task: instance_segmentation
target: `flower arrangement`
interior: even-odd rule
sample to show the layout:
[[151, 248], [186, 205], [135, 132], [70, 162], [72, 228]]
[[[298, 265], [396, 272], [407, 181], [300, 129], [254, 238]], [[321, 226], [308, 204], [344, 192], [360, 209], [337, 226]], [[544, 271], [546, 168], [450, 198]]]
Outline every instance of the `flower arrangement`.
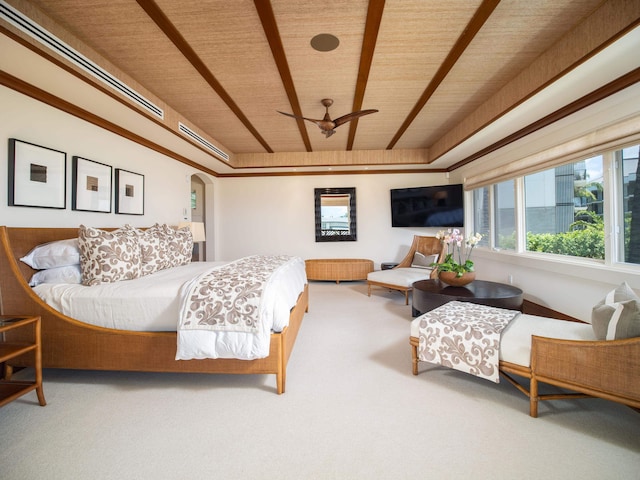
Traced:
[[447, 245], [447, 255], [442, 263], [435, 263], [431, 265], [439, 272], [455, 272], [457, 277], [462, 277], [464, 273], [470, 272], [474, 272], [474, 264], [470, 259], [474, 247], [478, 244], [482, 237], [481, 233], [476, 233], [468, 238], [465, 242], [465, 254], [463, 255], [462, 245], [464, 240], [463, 237], [458, 229], [449, 229], [447, 232], [443, 231], [439, 231], [436, 236], [439, 240]]

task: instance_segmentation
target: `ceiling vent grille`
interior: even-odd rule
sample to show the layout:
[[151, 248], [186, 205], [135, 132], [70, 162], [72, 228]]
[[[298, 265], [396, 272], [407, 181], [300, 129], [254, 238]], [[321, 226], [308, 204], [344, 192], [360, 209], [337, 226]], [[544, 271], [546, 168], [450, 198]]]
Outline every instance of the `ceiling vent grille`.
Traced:
[[101, 81], [135, 103], [161, 119], [164, 119], [164, 111], [131, 88], [97, 65], [39, 25], [7, 4], [4, 0], [0, 0], [0, 17], [64, 58]]
[[226, 161], [229, 161], [229, 155], [218, 148], [180, 122], [179, 123], [179, 129], [182, 133], [222, 158]]

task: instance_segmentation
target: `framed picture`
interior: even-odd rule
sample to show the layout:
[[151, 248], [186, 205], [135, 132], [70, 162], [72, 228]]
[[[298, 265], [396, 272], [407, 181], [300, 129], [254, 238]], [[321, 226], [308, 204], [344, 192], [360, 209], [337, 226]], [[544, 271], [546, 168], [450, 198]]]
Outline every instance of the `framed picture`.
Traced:
[[72, 210], [111, 213], [112, 184], [112, 167], [104, 164], [73, 155], [72, 160]]
[[8, 175], [8, 206], [19, 206], [62, 209], [66, 209], [66, 153], [26, 142], [11, 138], [9, 142]]
[[115, 187], [116, 191], [115, 202], [115, 214], [121, 214], [144, 215], [144, 176], [139, 174], [120, 169], [115, 169]]

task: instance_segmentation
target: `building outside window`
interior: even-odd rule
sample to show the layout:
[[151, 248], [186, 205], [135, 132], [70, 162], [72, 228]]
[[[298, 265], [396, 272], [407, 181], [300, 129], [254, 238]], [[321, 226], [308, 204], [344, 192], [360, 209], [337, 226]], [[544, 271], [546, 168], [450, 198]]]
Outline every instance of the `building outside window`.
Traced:
[[585, 160], [560, 166], [524, 177], [525, 200], [526, 250], [599, 259], [604, 259], [604, 227], [602, 201], [604, 189], [603, 159], [600, 155]]
[[637, 179], [640, 168], [639, 160], [640, 154], [640, 145], [635, 145], [615, 152], [616, 171], [617, 175], [616, 181], [620, 194], [618, 200], [620, 214], [618, 220], [621, 242], [618, 246], [619, 256], [617, 261], [640, 264], [640, 195], [636, 195], [638, 186]]

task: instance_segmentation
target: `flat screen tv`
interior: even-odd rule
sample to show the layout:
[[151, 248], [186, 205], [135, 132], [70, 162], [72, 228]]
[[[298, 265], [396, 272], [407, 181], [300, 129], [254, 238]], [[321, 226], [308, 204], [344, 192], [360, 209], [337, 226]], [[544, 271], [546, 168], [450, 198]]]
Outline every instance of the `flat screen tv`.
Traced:
[[391, 189], [391, 205], [392, 227], [462, 227], [464, 222], [463, 188], [461, 184], [450, 185]]

